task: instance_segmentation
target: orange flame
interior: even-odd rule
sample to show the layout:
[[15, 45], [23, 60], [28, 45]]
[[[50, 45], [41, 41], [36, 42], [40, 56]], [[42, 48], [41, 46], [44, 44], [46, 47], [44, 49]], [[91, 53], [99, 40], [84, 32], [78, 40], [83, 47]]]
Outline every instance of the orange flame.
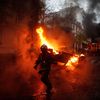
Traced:
[[[40, 45], [44, 45], [43, 44], [47, 45], [47, 47], [53, 49], [53, 52], [57, 54], [59, 53], [55, 50], [58, 50], [56, 46], [56, 49], [55, 46], [48, 42], [47, 38], [45, 37], [43, 33], [44, 33], [44, 31], [42, 27], [40, 27], [36, 29], [37, 34], [38, 33], [40, 40]], [[78, 65], [79, 57], [84, 56], [86, 55], [82, 54], [80, 55], [75, 55], [71, 57], [70, 58], [66, 64], [65, 66], [67, 66], [67, 69], [70, 70], [74, 70], [76, 68], [74, 67]]]
[[80, 57], [84, 56], [82, 57], [86, 56], [84, 54], [80, 54]]
[[68, 70], [74, 70], [76, 68], [74, 67], [78, 65], [79, 57], [79, 55], [75, 55], [71, 57], [68, 61], [66, 65]]
[[57, 54], [59, 52], [57, 52], [55, 47], [51, 44], [48, 42], [46, 38], [43, 34], [44, 31], [42, 27], [40, 27], [36, 29], [36, 31], [38, 34], [40, 38], [41, 43], [39, 44], [42, 45], [44, 44], [48, 46], [46, 47], [53, 49], [53, 52]]

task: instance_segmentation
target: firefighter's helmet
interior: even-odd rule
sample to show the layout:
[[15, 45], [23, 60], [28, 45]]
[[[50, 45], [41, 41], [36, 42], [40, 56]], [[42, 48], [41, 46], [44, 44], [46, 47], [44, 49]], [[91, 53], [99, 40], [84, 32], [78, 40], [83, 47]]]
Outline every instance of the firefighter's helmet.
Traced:
[[42, 53], [44, 51], [47, 51], [47, 46], [44, 44], [43, 44], [40, 49], [41, 49]]

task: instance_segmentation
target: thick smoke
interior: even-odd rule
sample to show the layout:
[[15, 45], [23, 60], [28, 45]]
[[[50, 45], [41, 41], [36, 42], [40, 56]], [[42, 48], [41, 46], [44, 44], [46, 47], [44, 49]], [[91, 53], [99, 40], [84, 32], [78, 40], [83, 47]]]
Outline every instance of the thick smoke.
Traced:
[[[10, 96], [27, 95], [31, 94], [36, 90], [34, 90], [36, 86], [34, 84], [35, 80], [36, 82], [37, 80], [35, 77], [36, 72], [33, 69], [33, 65], [35, 58], [36, 55], [33, 53], [31, 58], [31, 53], [29, 53], [37, 50], [34, 48], [32, 50], [29, 48], [34, 47], [35, 43], [33, 42], [36, 41], [34, 30], [36, 25], [38, 21], [39, 15], [41, 12], [41, 4], [39, 0], [0, 0], [0, 36], [2, 33], [3, 38], [1, 39], [3, 40], [1, 45], [0, 52], [0, 71], [1, 75], [0, 82], [0, 97], [3, 96]], [[3, 50], [2, 46], [6, 47], [5, 46], [7, 47], [6, 52], [8, 53], [10, 52], [9, 56], [5, 54], [3, 55], [5, 56], [1, 57], [3, 51], [5, 51], [5, 49]], [[12, 63], [12, 60], [17, 62]], [[11, 48], [11, 50], [8, 49]], [[8, 57], [11, 56], [11, 58]], [[12, 50], [13, 52], [10, 51]], [[7, 60], [8, 58], [8, 62]]]
[[[87, 10], [86, 11], [83, 5], [83, 10], [84, 10], [82, 14], [83, 17], [83, 21], [82, 21], [84, 28], [85, 32], [87, 35], [89, 37], [93, 39], [93, 43], [94, 42], [96, 41], [92, 38], [100, 36], [98, 29], [99, 25], [97, 24], [100, 23], [100, 17], [99, 19], [100, 13], [100, 0], [87, 0], [87, 7], [86, 5]], [[84, 0], [77, 0], [82, 2], [81, 3], [82, 5], [83, 1]], [[82, 8], [82, 6], [78, 5], [78, 6]]]
[[90, 8], [94, 9], [99, 5], [100, 7], [100, 0], [89, 0], [90, 4]]
[[[85, 32], [87, 36], [88, 37], [92, 38], [100, 36], [98, 30], [98, 23], [100, 23], [100, 17], [99, 19], [100, 13], [100, 0], [83, 0], [85, 1], [81, 0], [73, 0], [74, 4], [76, 1], [76, 5], [80, 8], [78, 9], [83, 8], [83, 13], [81, 9], [80, 11], [82, 12], [75, 12], [77, 13], [81, 13], [81, 16], [79, 18], [80, 21], [84, 27]], [[82, 20], [81, 18], [82, 15]]]
[[89, 0], [89, 4], [88, 7], [89, 5], [88, 12], [85, 12], [83, 19], [83, 23], [84, 25], [85, 31], [88, 37], [91, 37], [93, 41], [93, 42], [97, 42], [92, 38], [96, 37], [100, 36], [98, 30], [98, 24], [100, 20], [98, 16], [99, 16], [100, 12], [99, 9], [100, 11], [100, 1], [98, 0]]
[[[58, 5], [56, 6], [56, 1], [57, 3], [58, 4], [60, 4], [60, 2], [55, 0], [55, 2], [50, 1], [46, 0], [46, 2], [49, 1], [47, 2], [51, 2], [47, 4], [47, 9], [51, 10], [50, 11], [50, 12], [54, 12], [57, 8], [59, 12], [62, 8], [63, 9], [70, 7], [77, 7], [77, 11], [75, 11], [76, 14], [74, 16], [78, 22], [79, 22], [83, 25], [81, 26], [84, 26], [85, 33], [86, 33], [89, 38], [90, 36], [90, 38], [95, 36], [95, 37], [99, 36], [99, 32], [98, 34], [97, 29], [98, 23], [100, 23], [100, 17], [99, 19], [100, 13], [100, 0], [65, 0], [61, 1], [63, 5]], [[55, 5], [53, 5], [54, 3]], [[59, 8], [61, 9], [58, 9]]]
[[87, 13], [84, 15], [83, 22], [84, 29], [87, 34], [87, 36], [92, 38], [97, 36], [96, 31], [96, 24], [93, 23], [93, 21], [95, 18], [95, 14], [94, 13], [90, 13], [90, 14]]

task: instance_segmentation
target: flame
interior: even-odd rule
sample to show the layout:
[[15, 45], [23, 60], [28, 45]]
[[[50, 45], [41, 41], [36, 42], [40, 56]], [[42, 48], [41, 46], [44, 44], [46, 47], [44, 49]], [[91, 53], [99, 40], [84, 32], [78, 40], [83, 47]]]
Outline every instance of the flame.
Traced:
[[78, 65], [79, 57], [79, 55], [75, 55], [71, 57], [68, 61], [66, 65], [68, 70], [74, 70], [76, 68], [74, 67]]
[[53, 49], [53, 52], [57, 54], [59, 53], [57, 52], [55, 47], [47, 41], [46, 37], [43, 35], [44, 31], [42, 27], [40, 27], [36, 29], [36, 31], [38, 34], [40, 38], [41, 43], [39, 44], [42, 45], [44, 44], [48, 46], [46, 47]]
[[80, 54], [80, 57], [84, 56], [82, 57], [86, 56], [84, 54]]
[[[44, 45], [43, 44], [47, 45], [47, 47], [53, 49], [53, 52], [57, 54], [59, 53], [55, 50], [58, 50], [56, 46], [56, 49], [55, 46], [48, 42], [47, 38], [45, 37], [43, 33], [44, 33], [44, 31], [42, 27], [40, 27], [36, 29], [36, 31], [38, 34], [40, 38], [40, 45]], [[75, 66], [77, 66], [79, 61], [79, 57], [84, 56], [86, 56], [84, 54], [78, 55], [76, 54], [71, 57], [70, 58], [66, 64], [64, 65], [68, 67], [66, 68], [69, 70], [74, 70], [75, 68]]]

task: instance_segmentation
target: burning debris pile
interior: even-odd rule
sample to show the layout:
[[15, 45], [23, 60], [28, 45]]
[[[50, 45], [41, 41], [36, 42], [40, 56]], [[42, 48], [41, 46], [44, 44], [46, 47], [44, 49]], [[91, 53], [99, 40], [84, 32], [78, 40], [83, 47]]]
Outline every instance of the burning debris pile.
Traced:
[[59, 52], [61, 51], [57, 48], [59, 47], [55, 47], [54, 44], [50, 43], [44, 35], [44, 33], [43, 35], [44, 31], [42, 27], [40, 27], [36, 29], [36, 33], [37, 32], [40, 39], [40, 46], [44, 44], [47, 45], [48, 49], [48, 52], [53, 53], [54, 56], [56, 61], [58, 62], [62, 62], [65, 67], [66, 65], [66, 69], [70, 70], [74, 70], [75, 68], [78, 64], [80, 58], [85, 56], [83, 54], [77, 55], [79, 54], [72, 54], [65, 52]]

